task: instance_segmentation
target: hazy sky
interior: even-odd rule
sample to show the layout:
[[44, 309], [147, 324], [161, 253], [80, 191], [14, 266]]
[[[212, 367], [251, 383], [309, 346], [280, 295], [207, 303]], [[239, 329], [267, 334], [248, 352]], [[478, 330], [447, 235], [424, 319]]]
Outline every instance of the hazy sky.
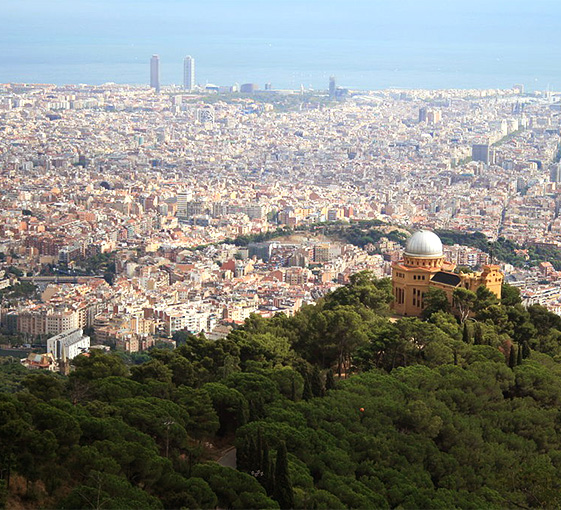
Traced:
[[[88, 72], [95, 74], [97, 80], [128, 81], [145, 81], [141, 67], [153, 52], [161, 55], [163, 70], [166, 62], [177, 62], [188, 53], [196, 57], [198, 75], [211, 80], [229, 66], [240, 70], [253, 69], [261, 76], [266, 69], [281, 70], [304, 76], [309, 67], [310, 80], [316, 73], [363, 74], [375, 69], [406, 73], [414, 71], [416, 61], [423, 69], [434, 65], [434, 72], [460, 73], [473, 71], [480, 59], [483, 74], [493, 71], [507, 75], [517, 69], [538, 81], [558, 81], [560, 52], [561, 0], [472, 0], [468, 1], [448, 0], [270, 0], [216, 0], [212, 1], [174, 0], [2, 0], [2, 29], [0, 33], [0, 81], [16, 81], [19, 71], [25, 81], [29, 75], [46, 73], [45, 81], [55, 81], [58, 72], [62, 81], [89, 81]], [[180, 68], [169, 69], [167, 82], [180, 81]]]
[[374, 37], [379, 30], [386, 36], [402, 39], [447, 41], [471, 32], [474, 37], [482, 36], [489, 41], [513, 36], [543, 39], [554, 34], [560, 22], [561, 6], [560, 0], [471, 0], [467, 1], [451, 0], [270, 0], [218, 0], [208, 1], [180, 0], [2, 0], [2, 43], [9, 45], [23, 41], [26, 35], [46, 41], [68, 37], [95, 40], [102, 36], [109, 36], [119, 42], [157, 41], [162, 38], [182, 39], [186, 36], [215, 35], [233, 35], [259, 37], [316, 37], [320, 36], [348, 38]]

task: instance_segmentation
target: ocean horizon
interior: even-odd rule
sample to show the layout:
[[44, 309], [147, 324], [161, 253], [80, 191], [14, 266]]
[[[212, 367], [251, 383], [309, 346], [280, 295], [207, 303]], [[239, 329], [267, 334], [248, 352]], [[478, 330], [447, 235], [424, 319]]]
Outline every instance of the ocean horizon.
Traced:
[[273, 89], [300, 88], [327, 89], [329, 76], [336, 76], [338, 86], [361, 90], [387, 89], [510, 88], [515, 84], [523, 84], [527, 90], [561, 90], [561, 45], [557, 27], [561, 21], [561, 2], [537, 0], [530, 6], [519, 0], [486, 2], [479, 0], [450, 6], [439, 0], [425, 2], [403, 1], [397, 6], [383, 0], [355, 1], [344, 5], [326, 0], [316, 14], [303, 8], [318, 5], [311, 1], [288, 0], [265, 6], [252, 0], [233, 6], [222, 0], [214, 2], [212, 8], [189, 0], [163, 0], [157, 3], [145, 1], [98, 2], [61, 0], [48, 6], [35, 0], [6, 0], [5, 29], [0, 36], [0, 83], [102, 84], [108, 82], [139, 85], [149, 83], [149, 60], [153, 53], [160, 56], [162, 85], [182, 84], [183, 58], [189, 54], [196, 60], [196, 83], [201, 84], [231, 85], [238, 83], [272, 84]]

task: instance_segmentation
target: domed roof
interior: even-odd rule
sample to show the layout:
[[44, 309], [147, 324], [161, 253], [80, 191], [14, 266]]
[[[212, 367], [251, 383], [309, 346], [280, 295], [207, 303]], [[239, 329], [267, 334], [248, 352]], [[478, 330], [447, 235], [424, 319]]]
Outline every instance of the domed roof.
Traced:
[[441, 240], [435, 233], [427, 230], [422, 230], [413, 234], [407, 241], [405, 249], [405, 255], [416, 257], [443, 257], [443, 248]]

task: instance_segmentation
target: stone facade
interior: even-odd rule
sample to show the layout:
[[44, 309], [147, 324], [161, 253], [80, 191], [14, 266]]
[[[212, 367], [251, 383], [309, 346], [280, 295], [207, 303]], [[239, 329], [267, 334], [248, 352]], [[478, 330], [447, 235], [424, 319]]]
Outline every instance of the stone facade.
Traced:
[[430, 287], [442, 289], [446, 294], [451, 305], [454, 289], [462, 287], [475, 292], [479, 286], [484, 285], [500, 299], [504, 276], [497, 265], [485, 265], [480, 272], [454, 274], [455, 265], [445, 260], [442, 250], [442, 243], [436, 234], [428, 231], [421, 231], [414, 234], [408, 241], [403, 258], [392, 265], [393, 309], [396, 314], [404, 316], [419, 316], [425, 307], [424, 298]]

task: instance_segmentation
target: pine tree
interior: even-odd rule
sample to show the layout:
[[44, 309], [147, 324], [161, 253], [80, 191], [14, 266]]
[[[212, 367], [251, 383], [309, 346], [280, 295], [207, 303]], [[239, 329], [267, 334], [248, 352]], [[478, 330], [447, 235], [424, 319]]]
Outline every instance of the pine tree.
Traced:
[[313, 396], [309, 375], [307, 374], [308, 373], [304, 374], [304, 385], [302, 398], [305, 400], [309, 400], [314, 397]]
[[260, 470], [263, 473], [259, 480], [263, 486], [266, 490], [268, 495], [271, 495], [274, 488], [273, 483], [273, 470], [272, 463], [270, 458], [270, 454], [269, 445], [265, 439], [263, 442], [263, 448], [261, 457], [262, 461], [261, 465]]
[[283, 440], [278, 448], [275, 469], [275, 476], [274, 499], [278, 502], [281, 509], [293, 509], [295, 505], [293, 490], [288, 470], [288, 463], [286, 445]]
[[257, 443], [256, 438], [252, 436], [249, 442], [248, 457], [248, 472], [256, 469], [259, 461], [259, 455]]
[[314, 397], [322, 397], [324, 394], [324, 390], [323, 383], [320, 372], [317, 366], [314, 366], [311, 377], [311, 390]]
[[517, 359], [517, 365], [521, 365], [522, 363], [523, 358], [522, 353], [522, 345], [520, 344], [518, 344]]
[[255, 447], [255, 452], [253, 460], [254, 461], [254, 465], [252, 469], [257, 470], [262, 470], [263, 462], [264, 442], [262, 434], [262, 430], [261, 427], [258, 427], [257, 432], [257, 436], [255, 444], [256, 448]]
[[296, 401], [296, 386], [295, 377], [292, 377], [291, 384], [291, 399], [292, 401]]
[[237, 450], [236, 454], [237, 464], [237, 468], [241, 471], [250, 472], [252, 468], [252, 460], [254, 453], [254, 442], [252, 437], [246, 437], [240, 446]]
[[480, 323], [476, 323], [475, 325], [474, 334], [474, 345], [482, 345], [483, 343], [483, 338], [482, 331]]
[[524, 341], [522, 345], [522, 355], [523, 359], [526, 359], [530, 357], [530, 349], [529, 345], [527, 341]]
[[266, 484], [265, 488], [268, 496], [274, 497], [274, 493], [276, 485], [275, 472], [275, 462], [270, 457], [269, 461], [268, 472], [267, 486]]
[[509, 359], [509, 366], [510, 368], [514, 368], [516, 365], [516, 355], [514, 347], [514, 345], [513, 344], [510, 348]]
[[330, 390], [335, 388], [335, 381], [333, 372], [330, 368], [327, 372], [326, 376], [326, 380], [325, 387], [326, 391]]
[[463, 330], [462, 339], [464, 343], [469, 344], [471, 340], [470, 335], [470, 334], [467, 323], [464, 323]]

